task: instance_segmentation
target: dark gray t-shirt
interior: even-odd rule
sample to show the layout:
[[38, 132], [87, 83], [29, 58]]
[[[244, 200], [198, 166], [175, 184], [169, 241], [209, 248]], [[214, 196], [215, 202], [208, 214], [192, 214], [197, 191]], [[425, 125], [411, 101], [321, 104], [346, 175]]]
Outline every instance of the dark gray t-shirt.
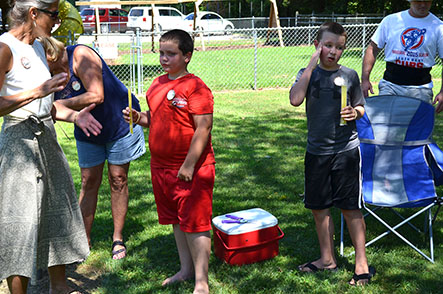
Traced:
[[[325, 155], [338, 153], [350, 150], [359, 146], [355, 120], [347, 123], [345, 126], [340, 126], [341, 94], [341, 87], [335, 85], [333, 80], [337, 77], [341, 77], [346, 81], [347, 87], [347, 98], [348, 104], [354, 107], [358, 105], [364, 105], [365, 101], [360, 86], [358, 74], [352, 69], [342, 66], [338, 70], [332, 71], [323, 70], [318, 65], [312, 73], [306, 95], [306, 107], [308, 134], [307, 145], [307, 152], [318, 155]], [[301, 69], [296, 77], [297, 82], [305, 69]]]

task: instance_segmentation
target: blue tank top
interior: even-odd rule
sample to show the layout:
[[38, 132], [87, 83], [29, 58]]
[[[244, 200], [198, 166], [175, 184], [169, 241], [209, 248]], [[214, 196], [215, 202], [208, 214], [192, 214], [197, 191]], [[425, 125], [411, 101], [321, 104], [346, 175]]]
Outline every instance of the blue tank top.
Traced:
[[[87, 137], [79, 127], [75, 125], [74, 135], [76, 140], [89, 142], [97, 144], [104, 144], [121, 138], [129, 132], [129, 124], [123, 119], [122, 110], [128, 106], [128, 89], [112, 72], [103, 59], [99, 56], [102, 62], [102, 72], [104, 88], [104, 101], [95, 107], [90, 113], [99, 121], [103, 127], [99, 135]], [[74, 75], [72, 64], [73, 60], [73, 53], [76, 47], [85, 45], [75, 45], [66, 47], [67, 51], [70, 71], [70, 78], [66, 87], [59, 92], [55, 93], [54, 99], [68, 99], [83, 94], [86, 90], [79, 77]], [[132, 106], [135, 110], [140, 111], [140, 107], [138, 99], [132, 94]]]

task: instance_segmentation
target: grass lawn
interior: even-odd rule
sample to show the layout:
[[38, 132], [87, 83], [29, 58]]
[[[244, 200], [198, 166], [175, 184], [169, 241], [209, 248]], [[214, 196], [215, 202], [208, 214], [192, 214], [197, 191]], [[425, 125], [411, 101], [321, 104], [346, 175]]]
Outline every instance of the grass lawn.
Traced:
[[[288, 89], [255, 91], [216, 92], [213, 134], [213, 144], [217, 161], [213, 208], [214, 216], [259, 206], [276, 216], [285, 236], [280, 242], [280, 254], [272, 260], [244, 266], [230, 266], [211, 255], [209, 274], [211, 293], [221, 294], [284, 293], [441, 293], [441, 278], [443, 274], [443, 220], [441, 214], [435, 223], [434, 235], [436, 264], [430, 263], [395, 237], [389, 236], [369, 247], [367, 253], [370, 264], [376, 267], [378, 272], [371, 285], [362, 290], [346, 285], [353, 272], [353, 257], [338, 257], [340, 269], [337, 273], [301, 274], [296, 271], [297, 265], [318, 258], [319, 252], [313, 219], [310, 212], [303, 207], [302, 197], [304, 181], [303, 164], [306, 136], [306, 122], [303, 107], [295, 108], [288, 104]], [[131, 163], [129, 183], [130, 200], [125, 232], [128, 257], [120, 262], [111, 260], [110, 250], [113, 226], [110, 209], [109, 189], [106, 176], [100, 191], [98, 207], [92, 234], [93, 244], [91, 255], [71, 276], [87, 293], [118, 294], [147, 293], [191, 293], [193, 289], [192, 281], [164, 288], [160, 287], [162, 280], [179, 270], [178, 257], [171, 227], [158, 225], [149, 171], [149, 153], [140, 159]], [[80, 189], [80, 173], [77, 163], [75, 141], [72, 137], [72, 124], [56, 123], [60, 142], [69, 160], [77, 189]], [[436, 141], [443, 147], [443, 115], [438, 115], [435, 129]], [[367, 219], [368, 236], [376, 236], [383, 229], [372, 219]], [[336, 242], [338, 251], [339, 231], [339, 212], [333, 209], [337, 233]], [[425, 241], [420, 237], [411, 237], [412, 241], [423, 248]], [[351, 251], [349, 237], [346, 233], [346, 253]], [[69, 134], [71, 141], [61, 132], [60, 125]], [[142, 97], [142, 107], [146, 110], [146, 103]], [[423, 226], [421, 218], [417, 226]]]

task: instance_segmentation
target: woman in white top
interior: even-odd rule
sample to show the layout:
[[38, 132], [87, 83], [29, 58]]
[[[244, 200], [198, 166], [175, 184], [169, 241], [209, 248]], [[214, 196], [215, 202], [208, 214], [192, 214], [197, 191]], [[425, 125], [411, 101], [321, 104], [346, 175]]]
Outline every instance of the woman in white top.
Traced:
[[35, 277], [36, 270], [40, 268], [48, 268], [50, 279], [50, 294], [75, 293], [67, 286], [64, 265], [82, 260], [90, 253], [75, 190], [66, 157], [57, 141], [52, 118], [75, 123], [88, 135], [96, 135], [100, 133], [101, 126], [89, 112], [95, 105], [88, 107], [79, 112], [53, 103], [53, 92], [63, 89], [67, 79], [67, 74], [59, 74], [51, 78], [42, 45], [35, 39], [41, 36], [49, 36], [52, 28], [58, 21], [58, 0], [16, 0], [10, 12], [10, 31], [0, 36], [0, 116], [4, 117], [0, 137], [0, 280], [6, 278], [11, 293], [26, 293], [29, 278]]

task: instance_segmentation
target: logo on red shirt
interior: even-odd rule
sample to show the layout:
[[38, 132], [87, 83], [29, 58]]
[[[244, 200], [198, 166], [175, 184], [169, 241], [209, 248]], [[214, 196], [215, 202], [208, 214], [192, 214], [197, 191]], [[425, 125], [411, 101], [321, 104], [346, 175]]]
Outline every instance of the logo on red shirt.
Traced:
[[183, 107], [187, 106], [187, 100], [183, 98], [178, 97], [174, 97], [172, 101], [171, 102], [171, 106], [174, 106], [178, 108], [185, 108]]

